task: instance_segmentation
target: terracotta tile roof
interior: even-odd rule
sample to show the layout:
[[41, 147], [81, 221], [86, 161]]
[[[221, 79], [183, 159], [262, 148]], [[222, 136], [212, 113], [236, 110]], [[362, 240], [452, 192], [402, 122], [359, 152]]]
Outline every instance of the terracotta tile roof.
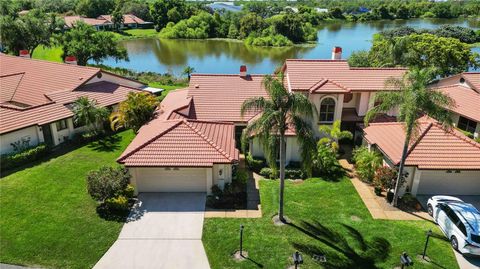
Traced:
[[[124, 14], [123, 16], [124, 22], [122, 23], [127, 24], [144, 24], [145, 22], [145, 21], [138, 17], [132, 14]], [[98, 19], [103, 19], [110, 23], [113, 23], [111, 15], [102, 15], [97, 18]]]
[[[471, 169], [480, 170], [480, 144], [467, 137], [455, 130], [447, 131], [438, 123], [430, 119], [423, 118], [419, 119], [420, 135], [415, 140], [410, 143], [409, 150], [406, 161], [406, 165], [411, 166], [417, 166], [421, 169], [458, 169], [467, 170]], [[364, 129], [364, 137], [369, 143], [374, 144], [397, 166], [400, 162], [405, 136], [403, 123], [374, 123]]]
[[467, 87], [457, 84], [458, 85], [447, 86], [436, 88], [438, 90], [451, 97], [455, 102], [454, 106], [450, 110], [456, 113], [475, 121], [480, 122], [480, 93]]
[[283, 67], [284, 71], [289, 84], [292, 90], [323, 92], [321, 87], [319, 88], [315, 86], [325, 81], [329, 81], [325, 85], [325, 92], [330, 92], [335, 91], [339, 92], [362, 91], [376, 91], [385, 89], [385, 81], [392, 77], [399, 78], [405, 73], [406, 69], [400, 68], [357, 68], [349, 67], [348, 62], [344, 60], [309, 60], [287, 59]]
[[239, 153], [235, 147], [234, 132], [234, 125], [227, 123], [198, 121], [181, 119], [177, 120], [164, 120], [157, 118], [142, 127], [133, 141], [122, 154], [117, 161], [128, 166], [163, 166], [186, 167], [210, 167], [216, 163], [232, 163], [238, 161]]
[[[6, 55], [0, 53], [0, 70], [1, 82], [3, 86], [5, 76], [24, 73], [22, 77], [17, 76], [18, 82], [16, 89], [11, 99], [11, 101], [34, 106], [47, 103], [50, 101], [44, 94], [59, 91], [71, 91], [80, 86], [100, 72], [100, 68], [95, 68], [44, 61]], [[6, 84], [12, 85], [12, 81]], [[10, 87], [9, 92], [12, 92]]]
[[0, 89], [1, 87], [0, 96], [0, 103], [10, 102], [13, 98], [18, 87], [24, 74], [25, 73], [19, 73], [15, 74], [0, 76]]
[[92, 26], [96, 26], [108, 24], [111, 24], [111, 22], [106, 21], [108, 20], [102, 19], [89, 18], [82, 16], [65, 16], [64, 19], [65, 24], [68, 28], [72, 28], [75, 24], [77, 21], [81, 21], [87, 24]]
[[480, 72], [465, 72], [461, 74], [464, 79], [471, 85], [473, 89], [480, 93]]
[[238, 75], [215, 75], [193, 74], [188, 89], [188, 96], [193, 98], [194, 111], [198, 120], [237, 122], [246, 122], [256, 114], [255, 112], [248, 112], [242, 118], [240, 111], [241, 106], [245, 100], [251, 97], [259, 96], [268, 97], [267, 93], [262, 85], [263, 75], [253, 75], [243, 78]]

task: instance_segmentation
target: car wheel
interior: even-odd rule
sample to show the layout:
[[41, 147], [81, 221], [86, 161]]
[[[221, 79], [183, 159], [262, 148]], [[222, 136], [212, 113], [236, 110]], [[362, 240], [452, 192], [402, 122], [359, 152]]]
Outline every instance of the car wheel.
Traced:
[[451, 239], [451, 244], [453, 248], [454, 249], [458, 251], [458, 241], [455, 236], [452, 236]]
[[427, 211], [429, 215], [433, 217], [433, 208], [431, 204], [428, 204]]

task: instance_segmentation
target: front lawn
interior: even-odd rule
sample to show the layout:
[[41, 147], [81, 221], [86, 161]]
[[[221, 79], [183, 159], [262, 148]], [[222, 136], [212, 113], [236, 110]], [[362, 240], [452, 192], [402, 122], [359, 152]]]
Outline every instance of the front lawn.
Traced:
[[123, 222], [108, 221], [99, 217], [96, 212], [96, 204], [87, 193], [85, 177], [88, 171], [98, 168], [103, 165], [115, 165], [117, 158], [134, 137], [133, 132], [128, 130], [106, 139], [101, 140], [73, 150], [60, 156], [47, 159], [0, 179], [0, 262], [12, 264], [33, 265], [49, 268], [90, 268], [94, 265], [117, 238]]
[[[299, 183], [287, 182], [285, 193], [286, 197], [285, 212], [294, 224], [280, 227], [273, 226], [271, 219], [278, 209], [278, 181], [261, 180], [260, 186], [263, 219], [205, 219], [203, 235], [203, 242], [212, 268], [253, 268], [257, 267], [283, 269], [292, 264], [291, 255], [297, 250], [303, 253], [305, 264], [300, 268], [320, 268], [312, 258], [313, 254], [326, 254], [327, 262], [323, 268], [393, 268], [399, 265], [399, 256], [404, 250], [415, 258], [415, 268], [437, 268], [436, 264], [419, 262], [415, 256], [423, 251], [427, 230], [431, 228], [440, 238], [441, 232], [431, 221], [403, 221], [373, 220], [371, 216], [349, 180], [345, 179], [335, 182], [315, 178]], [[431, 238], [428, 253], [433, 262], [444, 268], [458, 268], [454, 255], [448, 242], [439, 238]], [[244, 238], [244, 249], [248, 252], [250, 260], [239, 262], [232, 260], [231, 256], [238, 248], [239, 228], [240, 224], [245, 225]]]

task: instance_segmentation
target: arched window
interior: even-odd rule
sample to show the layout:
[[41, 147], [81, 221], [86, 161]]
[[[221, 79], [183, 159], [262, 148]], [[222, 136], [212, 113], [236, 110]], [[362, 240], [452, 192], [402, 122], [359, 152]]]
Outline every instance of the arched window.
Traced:
[[335, 107], [335, 100], [332, 98], [326, 98], [322, 100], [320, 104], [319, 119], [320, 122], [332, 122], [334, 121]]

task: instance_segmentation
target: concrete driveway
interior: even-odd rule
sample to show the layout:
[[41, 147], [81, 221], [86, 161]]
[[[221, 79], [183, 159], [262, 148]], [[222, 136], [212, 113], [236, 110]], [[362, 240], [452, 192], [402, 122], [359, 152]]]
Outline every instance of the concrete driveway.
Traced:
[[123, 227], [118, 239], [93, 268], [99, 269], [110, 268], [172, 268], [183, 269], [191, 268], [206, 269], [210, 268], [203, 245], [201, 241], [206, 197], [205, 193], [140, 193], [139, 201]]

